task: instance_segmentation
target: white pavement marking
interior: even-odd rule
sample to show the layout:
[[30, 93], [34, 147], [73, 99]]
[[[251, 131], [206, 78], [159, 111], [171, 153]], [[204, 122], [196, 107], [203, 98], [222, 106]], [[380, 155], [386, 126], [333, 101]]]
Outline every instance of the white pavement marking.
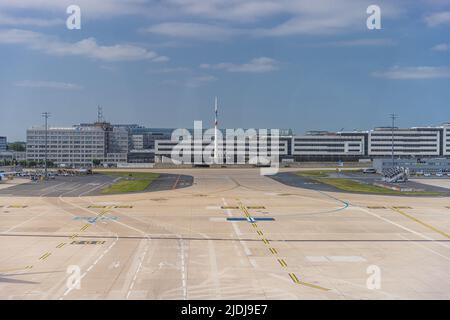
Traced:
[[364, 208], [360, 207], [354, 207], [356, 208], [371, 215], [391, 224], [396, 226], [404, 230], [419, 236], [434, 243], [442, 246], [446, 248], [450, 248], [447, 244], [437, 241], [436, 240], [421, 233], [408, 228], [391, 220], [390, 220], [372, 212]]
[[225, 222], [227, 221], [226, 218], [220, 217], [213, 217], [209, 218], [209, 221], [214, 222]]
[[136, 271], [133, 278], [132, 282], [130, 286], [127, 294], [126, 299], [129, 299], [129, 297], [131, 294], [133, 289], [138, 275], [141, 269], [147, 253], [149, 245], [148, 242], [151, 239], [147, 239], [147, 243], [145, 249], [141, 258], [140, 257], [140, 262]]
[[[80, 284], [81, 282], [81, 281], [93, 268], [110, 250], [117, 242], [119, 239], [117, 235], [116, 238], [114, 242], [94, 261], [81, 276], [80, 279]], [[66, 289], [66, 290], [60, 298], [60, 300], [63, 300], [65, 296], [66, 296], [76, 287], [74, 286]]]
[[22, 222], [17, 225], [14, 226], [3, 232], [0, 233], [4, 234], [2, 233], [8, 233], [24, 224], [25, 224], [42, 216], [43, 215], [47, 214], [47, 212], [44, 212], [27, 220]]
[[[430, 248], [426, 247], [426, 246], [416, 242], [411, 242], [414, 244], [422, 248], [439, 256], [449, 261], [450, 261], [450, 258]], [[411, 240], [407, 238], [400, 234], [399, 235], [400, 237], [406, 240], [410, 241]]]
[[306, 256], [305, 259], [311, 262], [365, 262], [368, 261], [364, 258], [360, 256]]
[[[50, 186], [41, 190], [42, 191], [54, 189], [58, 187], [59, 186], [66, 184], [66, 182], [61, 182], [63, 183], [60, 183], [56, 185]], [[40, 195], [41, 198], [45, 195], [51, 192], [45, 192]]]
[[[116, 219], [117, 220], [110, 220], [111, 222], [119, 224], [147, 236], [147, 233], [139, 229], [133, 227], [127, 224], [121, 222]], [[61, 201], [78, 208], [85, 211], [88, 211], [96, 215], [98, 215], [98, 213], [92, 210], [90, 210], [86, 208], [84, 208], [74, 203], [73, 203], [63, 200], [63, 197], [60, 196], [59, 198]], [[93, 204], [95, 203], [89, 200], [88, 199], [89, 203]], [[82, 199], [81, 197], [80, 199]]]
[[103, 184], [101, 184], [99, 185], [82, 193], [77, 196], [80, 198], [86, 194], [87, 194], [106, 185], [110, 183], [111, 182], [107, 182]]
[[257, 269], [258, 267], [257, 263], [256, 262], [253, 258], [249, 258], [250, 264], [251, 264], [253, 268]]
[[221, 288], [217, 264], [216, 252], [215, 251], [214, 242], [210, 240], [208, 240], [208, 245], [210, 262], [211, 274], [213, 282], [215, 287], [215, 291], [216, 299], [221, 299], [221, 295], [220, 288]]
[[186, 300], [187, 300], [187, 270], [185, 262], [185, 252], [184, 241], [180, 236], [179, 243], [180, 247], [181, 265], [181, 273], [182, 287], [183, 299]]
[[[31, 218], [16, 225], [1, 233], [7, 233], [25, 224], [42, 216], [43, 215], [47, 214], [47, 212], [44, 212], [40, 214]], [[65, 184], [65, 182], [52, 186], [48, 187], [42, 190], [52, 190], [49, 192], [45, 192], [40, 195], [39, 198], [42, 198], [47, 194], [53, 191], [53, 189], [63, 184]]]
[[[248, 247], [243, 241], [239, 239], [240, 244], [243, 248], [243, 249], [247, 256], [251, 256], [252, 254], [252, 253]], [[229, 222], [231, 223], [236, 234], [238, 238], [242, 235], [238, 226], [236, 222]], [[230, 217], [232, 217], [231, 211], [230, 209], [226, 209], [227, 215]], [[225, 199], [223, 197], [222, 199], [224, 206], [228, 206], [228, 205]]]

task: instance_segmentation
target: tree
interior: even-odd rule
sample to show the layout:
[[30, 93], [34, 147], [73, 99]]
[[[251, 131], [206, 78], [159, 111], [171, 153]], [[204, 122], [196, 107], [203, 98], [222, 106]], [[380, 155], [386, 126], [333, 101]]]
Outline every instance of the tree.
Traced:
[[92, 162], [94, 166], [99, 166], [101, 164], [101, 160], [97, 159], [93, 159], [93, 161]]
[[8, 150], [12, 151], [21, 152], [26, 151], [26, 143], [24, 142], [13, 142], [8, 144]]

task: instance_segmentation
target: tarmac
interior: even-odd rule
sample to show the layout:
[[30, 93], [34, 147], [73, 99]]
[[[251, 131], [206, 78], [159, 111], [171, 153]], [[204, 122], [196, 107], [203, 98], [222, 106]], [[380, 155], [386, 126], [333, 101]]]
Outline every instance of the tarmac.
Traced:
[[73, 181], [72, 189], [67, 185], [57, 186], [60, 182], [26, 193], [17, 186], [2, 189], [0, 199], [0, 299], [7, 299], [450, 299], [450, 202], [448, 197], [401, 197], [352, 194], [294, 187], [261, 175], [258, 169], [227, 169], [140, 170], [192, 177], [190, 186], [134, 194], [99, 196], [86, 191], [109, 181], [101, 180]]
[[[318, 182], [311, 178], [295, 175], [295, 172], [281, 172], [270, 177], [276, 180], [290, 186], [312, 190], [328, 192], [343, 193], [350, 193], [330, 185]], [[419, 178], [421, 179], [414, 179], [399, 183], [391, 183], [390, 186], [394, 185], [398, 187], [424, 191], [438, 193], [437, 198], [442, 196], [449, 197], [450, 195], [450, 179], [444, 178], [436, 179]], [[372, 174], [354, 173], [347, 173], [331, 174], [329, 178], [339, 178], [351, 180], [364, 184], [374, 184], [375, 182], [384, 183], [383, 182], [379, 174]], [[414, 195], [405, 195], [402, 196], [414, 197]], [[357, 194], [362, 194], [362, 192], [354, 192]], [[392, 195], [386, 194], [386, 196], [395, 196], [397, 195]], [[365, 193], [369, 195], [372, 193]]]
[[[117, 181], [117, 177], [103, 174], [94, 174], [96, 175], [74, 176], [57, 176], [54, 180], [40, 181], [32, 181], [28, 179], [19, 184], [15, 184], [9, 188], [4, 188], [0, 189], [0, 196], [11, 196], [38, 197], [68, 197], [91, 196], [101, 195], [101, 190]], [[177, 188], [189, 187], [193, 182], [193, 177], [184, 175], [162, 173], [159, 177], [154, 180], [144, 192], [150, 192], [166, 190], [171, 190]]]

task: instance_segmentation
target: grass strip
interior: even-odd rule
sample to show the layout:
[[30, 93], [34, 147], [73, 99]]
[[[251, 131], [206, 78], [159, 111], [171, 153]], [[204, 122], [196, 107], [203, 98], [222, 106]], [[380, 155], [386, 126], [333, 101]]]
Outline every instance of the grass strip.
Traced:
[[101, 192], [103, 194], [108, 194], [127, 193], [144, 191], [153, 181], [159, 177], [159, 173], [135, 172], [126, 172], [102, 171], [101, 174], [115, 177], [122, 178], [120, 180], [102, 189]]
[[[306, 170], [304, 171], [296, 172], [296, 175], [310, 179], [324, 184], [332, 186], [340, 190], [348, 192], [362, 193], [377, 194], [396, 195], [427, 196], [445, 196], [446, 194], [441, 192], [423, 191], [412, 191], [406, 192], [398, 191], [374, 185], [361, 183], [350, 179], [338, 178], [329, 178], [329, 174], [337, 172], [334, 170]], [[356, 170], [347, 170], [351, 172]], [[345, 169], [340, 172], [345, 172]]]

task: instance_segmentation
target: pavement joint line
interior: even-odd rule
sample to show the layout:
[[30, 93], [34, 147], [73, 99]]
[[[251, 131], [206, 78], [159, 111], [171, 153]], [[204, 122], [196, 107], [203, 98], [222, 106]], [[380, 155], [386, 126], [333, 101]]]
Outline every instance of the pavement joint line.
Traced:
[[449, 239], [450, 239], [450, 235], [418, 219], [394, 207], [392, 207], [392, 210], [414, 221], [429, 229], [434, 231]]

